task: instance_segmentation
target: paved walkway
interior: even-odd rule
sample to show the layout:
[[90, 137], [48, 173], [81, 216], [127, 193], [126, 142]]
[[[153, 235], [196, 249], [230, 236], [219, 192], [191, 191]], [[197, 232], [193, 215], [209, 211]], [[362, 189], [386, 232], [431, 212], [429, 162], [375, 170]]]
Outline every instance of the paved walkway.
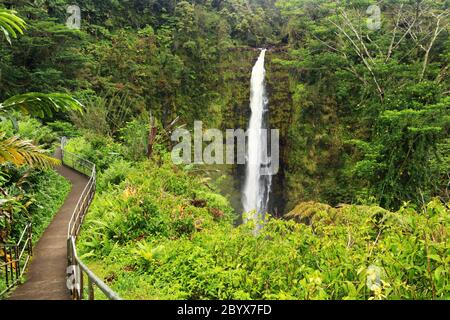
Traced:
[[[28, 271], [26, 274], [27, 281], [14, 290], [10, 297], [11, 300], [66, 300], [71, 299], [69, 292], [66, 286], [67, 248], [67, 230], [69, 221], [78, 200], [88, 180], [86, 177], [65, 166], [61, 166], [57, 168], [59, 174], [71, 181], [72, 188], [65, 202], [34, 248], [33, 257]], [[58, 158], [62, 157], [59, 149], [56, 153]]]

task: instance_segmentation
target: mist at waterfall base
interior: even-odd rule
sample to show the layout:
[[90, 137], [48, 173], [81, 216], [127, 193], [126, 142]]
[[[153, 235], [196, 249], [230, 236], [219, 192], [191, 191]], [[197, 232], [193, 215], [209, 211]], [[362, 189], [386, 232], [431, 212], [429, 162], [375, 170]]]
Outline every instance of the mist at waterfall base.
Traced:
[[262, 175], [261, 167], [270, 163], [270, 154], [268, 154], [268, 140], [267, 133], [261, 129], [267, 129], [267, 123], [268, 101], [266, 94], [265, 83], [265, 66], [264, 68], [266, 50], [264, 48], [253, 68], [251, 78], [251, 94], [250, 101], [251, 115], [248, 130], [247, 152], [246, 163], [245, 180], [242, 195], [243, 209], [245, 213], [252, 211], [256, 212], [253, 215], [246, 217], [245, 221], [252, 219], [256, 221], [256, 225], [260, 228], [259, 219], [264, 218], [264, 214], [267, 212], [271, 187], [272, 179], [270, 175]]

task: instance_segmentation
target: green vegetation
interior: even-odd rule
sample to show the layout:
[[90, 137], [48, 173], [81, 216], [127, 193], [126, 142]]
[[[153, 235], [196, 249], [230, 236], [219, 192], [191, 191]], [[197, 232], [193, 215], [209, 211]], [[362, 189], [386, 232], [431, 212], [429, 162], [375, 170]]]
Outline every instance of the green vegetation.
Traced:
[[[283, 219], [268, 218], [262, 231], [255, 236], [253, 223], [236, 226], [232, 223], [237, 217], [226, 199], [207, 187], [203, 181], [190, 172], [190, 167], [174, 167], [167, 152], [162, 148], [155, 156], [155, 160], [132, 163], [124, 157], [128, 152], [116, 155], [99, 177], [99, 190], [85, 222], [79, 243], [79, 253], [92, 269], [124, 298], [131, 299], [449, 299], [449, 209], [435, 198], [420, 210], [408, 203], [395, 213], [376, 206], [347, 205], [337, 208], [314, 202], [301, 203]], [[93, 148], [84, 139], [72, 139], [67, 148], [88, 157]], [[122, 146], [110, 142], [104, 149], [106, 155]]]
[[286, 187], [289, 191], [290, 209], [301, 199], [319, 199], [331, 203], [365, 202], [370, 199], [386, 208], [397, 210], [406, 200], [419, 204], [424, 197], [428, 202], [433, 196], [444, 194], [448, 180], [450, 165], [447, 158], [449, 121], [448, 40], [448, 4], [444, 1], [422, 1], [410, 2], [396, 1], [380, 4], [382, 25], [379, 30], [367, 28], [365, 11], [370, 1], [352, 1], [343, 3], [283, 0], [276, 2], [282, 13], [288, 17], [288, 30], [290, 42], [287, 55], [272, 61], [289, 71], [293, 104], [287, 140], [294, 147], [287, 152]]
[[[13, 121], [15, 121], [13, 112], [17, 111], [42, 118], [46, 116], [52, 116], [53, 112], [82, 111], [82, 105], [67, 94], [53, 93], [48, 94], [32, 92], [15, 95], [0, 103], [0, 118], [8, 117]], [[27, 141], [22, 140], [16, 136], [9, 137], [0, 131], [0, 165], [11, 163], [20, 166], [26, 164], [37, 167], [47, 167], [60, 163], [56, 160], [47, 156], [43, 150]], [[11, 36], [16, 38], [18, 33], [22, 33], [26, 26], [26, 22], [16, 15], [15, 11], [0, 8], [0, 27], [9, 43], [11, 44]]]
[[[71, 188], [71, 184], [51, 168], [44, 168], [25, 166], [17, 166], [9, 162], [0, 166], [0, 243], [17, 243], [26, 225], [31, 221], [33, 234], [32, 240], [35, 245], [64, 202]], [[31, 146], [36, 145], [41, 145], [47, 149], [52, 149], [53, 143], [58, 140], [58, 133], [51, 128], [58, 128], [58, 122], [44, 126], [38, 120], [29, 117], [19, 116], [16, 129], [10, 120], [0, 121], [0, 127], [2, 134], [13, 136], [12, 131], [19, 141], [24, 141]], [[4, 268], [0, 273], [0, 293], [5, 288]]]
[[[16, 243], [19, 239], [28, 221], [32, 223], [33, 237], [33, 244], [36, 244], [39, 239], [54, 217], [64, 202], [70, 190], [71, 186], [69, 182], [64, 178], [51, 169], [41, 170], [19, 169], [10, 166], [1, 168], [0, 181], [0, 191], [2, 196], [0, 200], [1, 209], [0, 224], [0, 243]], [[4, 270], [0, 270], [0, 292], [3, 291], [5, 285]]]
[[[13, 216], [17, 224], [1, 224], [0, 242], [14, 240], [24, 221], [31, 218], [41, 232], [67, 193], [67, 183], [47, 168], [56, 163], [50, 156], [60, 136], [71, 137], [67, 149], [95, 163], [98, 171], [97, 194], [81, 232], [80, 253], [92, 268], [124, 298], [197, 299], [449, 299], [449, 187], [450, 169], [449, 110], [449, 4], [447, 0], [379, 1], [381, 27], [372, 27], [366, 11], [372, 1], [280, 0], [206, 0], [184, 1], [150, 0], [55, 0], [33, 1], [18, 0], [0, 3], [0, 108], [0, 218]], [[250, 224], [240, 225], [242, 168], [171, 164], [171, 132], [182, 127], [192, 131], [194, 120], [203, 120], [205, 128], [247, 128], [250, 73], [260, 47], [268, 48], [266, 61], [270, 127], [280, 129], [281, 170], [273, 179], [270, 215], [261, 232], [255, 235]], [[67, 4], [81, 6], [81, 30], [70, 29], [65, 26]]]
[[[301, 200], [318, 200], [332, 204], [372, 202], [395, 211], [407, 200], [418, 204], [437, 196], [444, 197], [449, 175], [448, 150], [448, 51], [448, 2], [425, 0], [413, 2], [395, 1], [380, 3], [381, 25], [380, 30], [368, 28], [366, 10], [371, 1], [336, 2], [303, 0], [166, 1], [162, 0], [96, 1], [81, 1], [82, 30], [72, 30], [63, 26], [67, 18], [66, 7], [71, 1], [49, 0], [33, 5], [21, 0], [10, 7], [26, 18], [27, 28], [25, 33], [0, 49], [2, 76], [0, 83], [0, 100], [24, 93], [24, 89], [36, 92], [70, 92], [87, 107], [84, 115], [72, 115], [62, 112], [55, 114], [56, 119], [70, 120], [79, 127], [119, 140], [123, 126], [136, 119], [147, 124], [152, 115], [165, 129], [174, 119], [192, 129], [194, 120], [202, 120], [206, 126], [225, 128], [246, 127], [248, 119], [249, 78], [257, 47], [268, 47], [267, 78], [271, 109], [270, 126], [281, 130], [282, 154], [280, 177], [274, 180], [274, 192], [281, 201], [272, 205], [279, 214], [289, 211]], [[235, 185], [239, 187], [238, 174], [234, 173]]]
[[66, 179], [59, 175], [54, 170], [50, 170], [43, 174], [39, 174], [39, 180], [33, 183], [33, 185], [36, 189], [33, 202], [30, 209], [32, 219], [31, 220], [33, 224], [33, 241], [36, 242], [40, 237], [52, 220], [54, 216], [62, 205], [71, 189], [71, 185]]
[[[27, 222], [31, 221], [33, 225], [33, 242], [36, 242], [50, 223], [57, 212], [63, 203], [70, 190], [70, 183], [53, 170], [45, 170], [47, 171], [21, 172], [10, 172], [11, 177], [3, 176], [2, 184], [0, 184], [2, 191], [7, 193], [9, 202], [3, 209], [10, 210], [11, 217], [4, 220], [7, 224], [2, 226], [2, 230], [7, 232], [2, 239], [7, 239], [12, 242], [17, 240], [21, 233]], [[20, 178], [17, 182], [13, 182], [12, 176]], [[5, 178], [8, 178], [8, 185], [4, 184]]]
[[[183, 169], [172, 169], [169, 160], [159, 165], [153, 162], [142, 163], [132, 167], [119, 161], [105, 171], [99, 182], [102, 187], [93, 204], [84, 226], [80, 242], [80, 255], [106, 282], [124, 298], [133, 299], [418, 299], [449, 299], [449, 210], [437, 200], [430, 202], [421, 213], [408, 205], [393, 213], [378, 207], [362, 206], [347, 206], [337, 209], [315, 203], [298, 206], [288, 217], [304, 223], [269, 218], [261, 232], [255, 237], [252, 223], [234, 227], [231, 208], [225, 199], [207, 189], [198, 179], [191, 176]], [[369, 288], [366, 282], [373, 277], [371, 265], [383, 270], [380, 282], [374, 281]]]
[[[8, 163], [0, 166], [0, 191], [2, 195], [1, 217], [0, 221], [1, 227], [0, 242], [16, 242], [28, 220], [33, 223], [33, 240], [37, 241], [61, 206], [70, 190], [70, 183], [52, 169], [32, 168], [25, 166], [18, 167], [12, 164]], [[11, 122], [6, 120], [0, 122], [0, 129], [7, 135], [14, 130], [17, 138], [37, 145], [41, 145], [47, 149], [52, 149], [53, 144], [58, 141], [58, 133], [52, 130], [50, 126], [42, 125], [38, 120], [27, 117], [20, 117], [15, 131]]]

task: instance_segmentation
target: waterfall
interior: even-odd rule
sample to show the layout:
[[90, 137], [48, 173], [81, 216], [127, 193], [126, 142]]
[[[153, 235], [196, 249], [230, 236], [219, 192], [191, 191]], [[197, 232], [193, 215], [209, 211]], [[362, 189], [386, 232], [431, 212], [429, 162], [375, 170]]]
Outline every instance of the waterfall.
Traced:
[[[268, 101], [265, 90], [265, 72], [264, 63], [266, 50], [264, 48], [252, 70], [251, 83], [251, 95], [250, 100], [251, 114], [248, 132], [246, 167], [246, 177], [244, 186], [242, 199], [244, 212], [249, 212], [255, 209], [255, 215], [247, 217], [247, 220], [252, 219], [258, 222], [258, 218], [263, 218], [267, 210], [268, 203], [271, 184], [271, 175], [261, 175], [261, 168], [269, 163], [270, 159], [267, 146], [268, 142], [266, 130], [260, 130], [266, 128], [265, 114], [268, 110]], [[257, 223], [258, 229], [261, 226]]]

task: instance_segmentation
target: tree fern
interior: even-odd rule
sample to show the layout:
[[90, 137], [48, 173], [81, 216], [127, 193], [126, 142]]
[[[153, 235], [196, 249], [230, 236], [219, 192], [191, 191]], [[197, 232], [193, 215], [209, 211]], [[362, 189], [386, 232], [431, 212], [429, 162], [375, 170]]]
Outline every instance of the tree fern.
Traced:
[[[82, 111], [82, 104], [67, 94], [59, 93], [52, 93], [48, 94], [31, 92], [14, 96], [1, 103], [0, 104], [0, 117], [12, 118], [12, 111], [19, 111], [25, 114], [42, 118], [46, 116], [52, 116], [54, 112], [78, 111]], [[7, 137], [5, 133], [0, 133], [0, 165], [10, 162], [18, 166], [25, 165], [29, 165], [37, 167], [48, 167], [60, 164], [60, 161], [45, 154], [45, 151], [34, 145], [29, 140], [21, 140], [18, 136]], [[26, 26], [25, 21], [16, 15], [14, 11], [4, 9], [0, 9], [0, 28], [7, 40], [11, 45], [11, 37], [16, 38], [18, 33], [22, 34]]]

